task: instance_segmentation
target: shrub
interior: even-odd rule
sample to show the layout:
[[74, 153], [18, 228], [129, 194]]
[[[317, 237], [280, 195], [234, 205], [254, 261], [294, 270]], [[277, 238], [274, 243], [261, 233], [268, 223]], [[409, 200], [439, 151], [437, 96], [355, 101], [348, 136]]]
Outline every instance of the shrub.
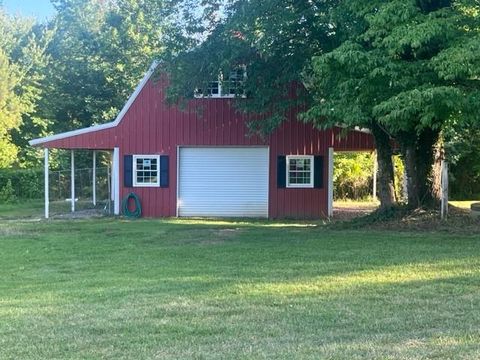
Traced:
[[33, 199], [43, 197], [44, 178], [42, 169], [0, 169], [0, 189], [5, 188], [10, 182], [10, 185], [16, 198]]
[[365, 199], [372, 195], [373, 163], [373, 156], [369, 153], [339, 153], [335, 155], [334, 178], [334, 195], [335, 199], [353, 199], [358, 200]]
[[6, 184], [0, 189], [0, 202], [9, 204], [15, 202], [17, 197], [16, 198], [14, 187], [13, 189], [12, 183], [10, 179], [8, 179]]
[[[362, 152], [348, 152], [346, 153], [339, 153], [335, 154], [334, 176], [334, 196], [335, 200], [366, 200], [371, 198], [373, 189], [373, 170], [374, 158], [372, 153]], [[401, 200], [403, 199], [403, 180], [404, 166], [400, 157], [397, 155], [393, 157], [395, 181], [395, 189], [396, 197]]]

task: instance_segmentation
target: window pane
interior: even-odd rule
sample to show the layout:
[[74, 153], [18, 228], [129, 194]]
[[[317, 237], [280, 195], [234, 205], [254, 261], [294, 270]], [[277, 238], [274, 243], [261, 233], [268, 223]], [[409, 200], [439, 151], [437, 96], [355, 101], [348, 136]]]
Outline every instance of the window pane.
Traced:
[[156, 185], [158, 182], [158, 157], [146, 157], [144, 158], [136, 158], [135, 165], [135, 179], [137, 184], [144, 185]]
[[210, 95], [218, 95], [219, 93], [219, 82], [217, 81], [213, 81], [211, 82], [210, 82], [207, 89], [207, 93]]
[[225, 93], [231, 95], [235, 95], [239, 93], [242, 89], [245, 73], [245, 71], [242, 67], [231, 72], [230, 73], [228, 81], [226, 81], [224, 85], [226, 89]]
[[311, 176], [312, 176], [311, 172], [312, 164], [311, 158], [290, 158], [288, 165], [288, 183], [291, 185], [311, 185]]

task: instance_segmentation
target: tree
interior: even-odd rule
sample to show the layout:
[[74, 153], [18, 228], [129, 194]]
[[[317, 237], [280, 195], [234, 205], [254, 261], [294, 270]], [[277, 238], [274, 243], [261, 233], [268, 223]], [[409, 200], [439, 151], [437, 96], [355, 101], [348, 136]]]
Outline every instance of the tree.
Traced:
[[57, 10], [57, 16], [53, 21], [56, 28], [55, 35], [48, 49], [48, 53], [53, 59], [46, 75], [48, 79], [48, 95], [42, 101], [43, 117], [52, 120], [52, 131], [64, 131], [112, 120], [119, 111], [148, 67], [163, 49], [162, 38], [165, 10], [162, 2], [125, 0], [110, 1], [90, 0], [57, 0], [53, 2]]
[[24, 109], [20, 96], [15, 93], [14, 89], [17, 83], [17, 79], [7, 56], [3, 51], [0, 51], [0, 167], [6, 167], [14, 163], [17, 153], [16, 147], [11, 143], [10, 132], [13, 129], [20, 126], [22, 113]]
[[324, 127], [330, 127], [340, 123], [351, 127], [358, 126], [369, 129], [374, 137], [377, 151], [379, 189], [378, 193], [382, 209], [388, 209], [395, 201], [394, 170], [392, 156], [391, 135], [373, 114], [373, 99], [388, 99], [389, 93], [382, 88], [381, 84], [386, 81], [386, 76], [375, 70], [378, 69], [378, 59], [366, 53], [357, 45], [349, 41], [345, 42], [328, 53], [313, 58], [311, 72], [305, 74], [305, 82], [309, 91], [313, 94], [315, 101], [303, 116], [307, 120]]
[[[13, 139], [21, 151], [21, 161], [31, 166], [40, 164], [39, 152], [27, 145], [29, 139], [102, 123], [113, 120], [151, 63], [163, 50], [163, 34], [168, 22], [167, 8], [164, 1], [128, 0], [104, 1], [100, 0], [56, 0], [52, 1], [57, 11], [56, 17], [44, 26], [49, 32], [51, 39], [46, 50], [49, 62], [41, 71], [41, 88], [43, 92], [37, 101], [36, 111], [28, 116], [19, 130], [13, 134]], [[60, 162], [69, 160], [58, 158]]]
[[[32, 19], [10, 18], [0, 14], [0, 43], [4, 54], [0, 54], [0, 61], [3, 91], [9, 91], [9, 114], [4, 117], [11, 123], [1, 126], [0, 137], [5, 145], [1, 149], [9, 160], [1, 165], [31, 166], [39, 164], [38, 151], [28, 146], [29, 139], [113, 120], [151, 63], [163, 53], [166, 40], [176, 38], [169, 35], [170, 29], [175, 29], [171, 14], [176, 5], [174, 0], [157, 1], [145, 0], [53, 0], [57, 12], [55, 18], [45, 24], [35, 23]], [[2, 94], [2, 101], [7, 101], [7, 96]], [[15, 101], [19, 105], [13, 108]]]
[[48, 34], [36, 27], [32, 20], [7, 16], [0, 7], [0, 167], [7, 167], [14, 164], [22, 165], [18, 159], [19, 147], [13, 140], [16, 133], [35, 111], [37, 102], [42, 92], [40, 84], [42, 78], [41, 69], [46, 63], [45, 47], [48, 40]]
[[[472, 1], [424, 0], [392, 0], [387, 2], [377, 1], [349, 2], [337, 8], [337, 26], [352, 29], [337, 48], [314, 58], [312, 72], [308, 75], [309, 87], [315, 95], [315, 104], [308, 113], [308, 119], [328, 118], [346, 121], [350, 125], [354, 124], [363, 125], [370, 122], [374, 135], [376, 126], [390, 135], [399, 145], [405, 162], [408, 179], [408, 202], [411, 207], [433, 204], [435, 199], [432, 176], [432, 166], [434, 159], [434, 150], [442, 131], [453, 116], [464, 122], [467, 113], [475, 109], [477, 114], [479, 104], [471, 100], [478, 97], [479, 83], [478, 70], [472, 70], [478, 62], [478, 4]], [[463, 54], [467, 64], [457, 54]]]

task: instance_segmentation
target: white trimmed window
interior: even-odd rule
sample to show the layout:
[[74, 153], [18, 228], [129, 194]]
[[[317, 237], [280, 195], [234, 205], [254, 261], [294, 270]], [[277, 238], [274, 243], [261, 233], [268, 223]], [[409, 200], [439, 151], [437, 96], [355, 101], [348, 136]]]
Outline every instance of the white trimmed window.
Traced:
[[241, 66], [230, 72], [229, 78], [222, 83], [222, 94], [225, 96], [235, 96], [240, 95], [244, 96], [243, 89], [244, 83], [246, 79], [246, 70], [244, 66]]
[[245, 97], [243, 90], [244, 83], [246, 79], [246, 66], [239, 66], [234, 70], [230, 72], [228, 78], [225, 78], [223, 74], [219, 74], [218, 81], [212, 81], [207, 84], [206, 91], [202, 91], [201, 89], [196, 89], [193, 95], [197, 98], [201, 98], [205, 97], [212, 98], [233, 98], [239, 95]]
[[133, 187], [152, 187], [160, 185], [160, 155], [133, 155]]
[[287, 182], [286, 186], [289, 188], [314, 188], [314, 156], [291, 155], [286, 157], [287, 167]]

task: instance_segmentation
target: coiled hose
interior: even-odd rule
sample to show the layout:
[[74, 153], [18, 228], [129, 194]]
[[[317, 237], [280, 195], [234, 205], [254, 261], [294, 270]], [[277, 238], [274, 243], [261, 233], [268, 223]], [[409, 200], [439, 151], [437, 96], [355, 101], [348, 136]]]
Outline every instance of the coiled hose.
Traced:
[[[133, 218], [138, 218], [140, 217], [142, 213], [142, 209], [139, 197], [135, 193], [131, 192], [123, 199], [122, 205], [123, 213], [126, 217]], [[134, 211], [130, 211], [129, 207], [129, 203], [130, 199], [133, 199], [135, 204], [135, 209]]]

